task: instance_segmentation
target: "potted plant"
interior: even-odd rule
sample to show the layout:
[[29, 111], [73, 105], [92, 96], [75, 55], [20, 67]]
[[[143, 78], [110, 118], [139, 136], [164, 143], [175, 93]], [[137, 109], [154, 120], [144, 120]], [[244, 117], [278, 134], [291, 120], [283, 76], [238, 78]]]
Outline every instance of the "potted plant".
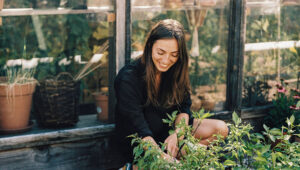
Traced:
[[[291, 95], [294, 100], [294, 105], [291, 105], [290, 108], [292, 111], [292, 113], [295, 117], [295, 124], [298, 125], [300, 124], [300, 90], [295, 88], [291, 90]], [[295, 134], [295, 140], [296, 142], [300, 142], [300, 135], [299, 137], [300, 131], [300, 126], [296, 126], [295, 132], [296, 136]]]
[[[4, 0], [0, 0], [0, 12], [3, 8], [4, 4]], [[0, 17], [0, 26], [2, 26], [2, 17]]]
[[107, 78], [106, 76], [108, 75], [107, 70], [108, 70], [105, 63], [101, 69], [97, 70], [98, 72], [94, 75], [97, 80], [96, 86], [96, 90], [92, 93], [93, 98], [96, 109], [95, 109], [97, 113], [97, 119], [104, 122], [108, 120], [108, 110], [109, 96], [107, 83], [104, 81], [108, 79]]
[[91, 95], [93, 95], [96, 107], [97, 115], [98, 120], [103, 121], [107, 121], [108, 119], [108, 102], [109, 98], [108, 93], [108, 87], [103, 87], [100, 90], [100, 91], [95, 92]]
[[[109, 52], [105, 51], [108, 49], [108, 41], [105, 41], [102, 45], [88, 62], [79, 72], [75, 77], [75, 80], [79, 80], [94, 71], [98, 68], [102, 66], [103, 68], [108, 67], [107, 57]], [[102, 81], [103, 77], [99, 77], [97, 82], [96, 85], [96, 91], [91, 95], [93, 95], [96, 106], [97, 114], [98, 119], [102, 121], [107, 121], [108, 119], [108, 87], [103, 87], [102, 85]], [[108, 69], [103, 69], [106, 70]]]
[[276, 94], [274, 94], [275, 97], [272, 102], [273, 102], [273, 106], [267, 114], [267, 115], [265, 118], [265, 123], [270, 127], [281, 128], [285, 123], [286, 118], [290, 117], [293, 114], [293, 110], [289, 107], [292, 106], [294, 104], [294, 100], [291, 94], [287, 88], [287, 83], [284, 83], [284, 80], [282, 79], [281, 78], [281, 82], [276, 84]]
[[[283, 79], [282, 78], [280, 83], [276, 84], [276, 90], [277, 90], [276, 94], [274, 94], [275, 98], [273, 100], [273, 106], [267, 114], [265, 118], [265, 123], [270, 127], [277, 128], [281, 129], [280, 128], [286, 124], [285, 120], [293, 115], [294, 115], [295, 119], [295, 124], [298, 125], [300, 120], [300, 101], [299, 103], [300, 97], [300, 90], [298, 89], [288, 89], [288, 83], [285, 83]], [[295, 134], [299, 134], [299, 126], [295, 126]], [[299, 140], [297, 136], [298, 135], [295, 135], [296, 141], [298, 141]]]
[[35, 89], [37, 82], [33, 77], [35, 71], [31, 69], [7, 69], [7, 76], [1, 78], [0, 83], [0, 127], [1, 131], [17, 131], [26, 129], [30, 126], [29, 121], [30, 114], [32, 101], [32, 95]]
[[182, 6], [182, 0], [165, 0], [164, 5], [165, 8], [174, 8], [172, 9], [177, 8], [183, 7]]

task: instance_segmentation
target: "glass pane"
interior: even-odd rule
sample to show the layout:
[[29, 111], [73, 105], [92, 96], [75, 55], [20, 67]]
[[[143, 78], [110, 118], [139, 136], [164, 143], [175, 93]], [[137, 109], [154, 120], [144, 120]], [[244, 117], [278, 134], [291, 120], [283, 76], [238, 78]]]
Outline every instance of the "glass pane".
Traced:
[[223, 110], [226, 96], [227, 45], [226, 47], [228, 32], [228, 22], [227, 22], [229, 2], [228, 0], [182, 0], [178, 1], [164, 0], [166, 1], [158, 0], [153, 1], [141, 0], [132, 0], [132, 45], [131, 58], [135, 58], [141, 55], [147, 34], [153, 25], [160, 20], [169, 18], [177, 20], [182, 23], [186, 31], [186, 42], [189, 50], [190, 58], [190, 62], [189, 66], [190, 72], [190, 78], [192, 89], [192, 102], [193, 100], [192, 110], [196, 111], [203, 107], [207, 110], [214, 111]]
[[245, 46], [244, 69], [243, 106], [252, 106], [265, 104], [271, 101], [276, 90], [276, 83], [280, 83], [280, 79], [288, 83], [288, 88], [295, 88], [299, 82], [298, 77], [300, 69], [300, 18], [298, 17], [300, 14], [300, 2], [296, 0], [282, 0], [284, 1], [272, 0], [261, 1], [255, 0], [247, 0], [246, 19], [246, 31]]
[[[25, 0], [5, 0], [3, 9], [0, 12], [0, 56], [1, 75], [5, 75], [5, 68], [26, 69], [30, 68], [35, 70], [35, 77], [38, 81], [55, 76], [62, 72], [69, 72], [74, 78], [77, 75], [80, 81], [80, 114], [94, 114], [102, 110], [103, 112], [108, 106], [108, 62], [113, 53], [113, 48], [108, 48], [103, 51], [101, 48], [105, 42], [113, 42], [115, 23], [114, 1], [110, 0], [50, 0], [39, 0], [35, 1]], [[106, 104], [99, 110], [95, 105], [95, 100], [105, 100]], [[101, 92], [107, 97], [96, 96], [95, 92]], [[87, 68], [86, 72], [83, 68]]]

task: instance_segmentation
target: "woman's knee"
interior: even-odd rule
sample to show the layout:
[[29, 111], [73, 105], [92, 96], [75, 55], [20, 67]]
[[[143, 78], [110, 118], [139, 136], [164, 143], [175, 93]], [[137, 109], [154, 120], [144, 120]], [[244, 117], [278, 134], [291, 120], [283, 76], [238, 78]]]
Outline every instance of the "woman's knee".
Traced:
[[220, 134], [225, 137], [227, 137], [228, 133], [229, 130], [227, 125], [224, 121], [220, 120], [216, 120], [215, 125], [215, 133]]

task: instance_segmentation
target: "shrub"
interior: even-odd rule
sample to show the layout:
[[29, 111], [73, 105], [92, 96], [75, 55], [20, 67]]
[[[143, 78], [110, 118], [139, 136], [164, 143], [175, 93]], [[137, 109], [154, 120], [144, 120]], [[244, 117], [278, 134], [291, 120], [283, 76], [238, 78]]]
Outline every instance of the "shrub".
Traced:
[[[133, 138], [132, 143], [138, 144], [134, 149], [134, 163], [141, 169], [220, 169], [224, 169], [230, 167], [236, 169], [269, 169], [300, 168], [300, 146], [298, 142], [292, 143], [289, 140], [294, 131], [295, 125], [294, 126], [295, 117], [293, 116], [286, 120], [287, 126], [280, 129], [275, 128], [271, 129], [264, 124], [265, 131], [263, 135], [259, 133], [249, 133], [252, 128], [250, 124], [242, 124], [242, 120], [238, 117], [236, 113], [233, 113], [233, 124], [228, 124], [230, 132], [225, 140], [216, 134], [217, 139], [208, 146], [209, 149], [199, 145], [199, 139], [193, 138], [192, 127], [188, 126], [182, 121], [176, 126], [182, 130], [178, 133], [178, 136], [184, 135], [184, 139], [178, 142], [178, 147], [186, 153], [186, 155], [180, 157], [179, 161], [168, 161], [162, 158], [162, 152], [165, 151], [165, 145], [161, 143], [161, 148], [155, 147], [149, 142], [143, 140], [135, 135], [131, 135]], [[194, 113], [194, 117], [201, 120], [209, 116], [211, 114], [202, 111]], [[169, 115], [169, 120], [163, 120], [171, 126], [175, 119], [176, 114]], [[271, 147], [271, 143], [277, 142], [279, 141], [279, 143]], [[288, 133], [281, 133], [285, 131]]]
[[[283, 78], [282, 80], [281, 78], [281, 83], [276, 84], [277, 92], [273, 101], [273, 106], [274, 106], [268, 113], [268, 114], [265, 119], [267, 125], [271, 127], [281, 128], [285, 123], [285, 120], [293, 115], [295, 116], [295, 124], [299, 124], [300, 122], [300, 90], [298, 89], [289, 89], [288, 84], [284, 82]], [[297, 131], [299, 134], [299, 127]]]

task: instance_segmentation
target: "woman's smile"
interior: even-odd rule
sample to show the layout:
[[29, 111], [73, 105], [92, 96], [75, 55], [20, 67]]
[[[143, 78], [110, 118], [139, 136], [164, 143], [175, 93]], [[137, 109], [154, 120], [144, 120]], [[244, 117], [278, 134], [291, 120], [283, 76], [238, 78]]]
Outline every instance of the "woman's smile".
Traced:
[[152, 59], [154, 64], [156, 68], [159, 72], [165, 72], [169, 70], [177, 61], [179, 57], [178, 54], [178, 43], [176, 39], [174, 38], [170, 38], [168, 39], [162, 39], [158, 40], [153, 44], [152, 53]]

